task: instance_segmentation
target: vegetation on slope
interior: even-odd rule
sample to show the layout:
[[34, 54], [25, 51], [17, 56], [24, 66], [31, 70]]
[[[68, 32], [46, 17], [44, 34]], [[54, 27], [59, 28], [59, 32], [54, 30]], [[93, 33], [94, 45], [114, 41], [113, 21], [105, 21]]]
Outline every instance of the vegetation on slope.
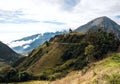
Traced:
[[97, 62], [92, 63], [90, 64], [80, 71], [74, 71], [70, 73], [65, 77], [61, 79], [59, 79], [50, 83], [51, 84], [69, 84], [67, 83], [72, 84], [120, 84], [120, 53], [112, 53], [114, 54], [110, 54], [106, 55], [109, 57], [107, 58], [106, 58]]
[[72, 84], [120, 84], [120, 53], [113, 53], [111, 54], [107, 54], [107, 57], [109, 58], [106, 58], [97, 62], [96, 62], [89, 64], [83, 69], [79, 71], [74, 71], [70, 72], [67, 76], [61, 79], [58, 79], [54, 81], [30, 81], [26, 82], [14, 83], [17, 84], [69, 84], [67, 83]]
[[[7, 64], [12, 64], [16, 61], [21, 57], [22, 57], [22, 56], [18, 54], [11, 49], [6, 45], [4, 43], [0, 42], [0, 60], [1, 62], [5, 62]], [[1, 63], [0, 62], [0, 64], [1, 64]]]
[[58, 78], [64, 77], [68, 73], [74, 70], [81, 70], [86, 66], [92, 62], [94, 62], [102, 59], [105, 58], [107, 53], [109, 52], [113, 52], [117, 50], [120, 43], [118, 39], [116, 38], [115, 37], [113, 33], [108, 33], [103, 31], [99, 29], [99, 30], [85, 34], [75, 33], [73, 33], [61, 35], [56, 36], [53, 38], [48, 42], [46, 42], [41, 46], [35, 49], [30, 53], [29, 57], [25, 58], [24, 61], [17, 66], [13, 69], [8, 71], [5, 75], [5, 79], [2, 81], [24, 81], [33, 79], [42, 80], [54, 80]]

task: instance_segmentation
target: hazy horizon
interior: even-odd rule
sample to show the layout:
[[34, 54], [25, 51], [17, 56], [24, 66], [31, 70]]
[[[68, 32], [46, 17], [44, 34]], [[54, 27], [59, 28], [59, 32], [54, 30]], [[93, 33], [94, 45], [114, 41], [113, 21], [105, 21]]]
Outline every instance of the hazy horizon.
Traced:
[[0, 41], [2, 41], [6, 43], [16, 39], [18, 39], [35, 34], [39, 33], [50, 32], [61, 31], [61, 30], [70, 28], [75, 29], [80, 26], [88, 22], [93, 19], [98, 18], [96, 17], [106, 16], [110, 17], [113, 20], [120, 24], [120, 1], [118, 0], [88, 0], [90, 1], [86, 0], [0, 0]]

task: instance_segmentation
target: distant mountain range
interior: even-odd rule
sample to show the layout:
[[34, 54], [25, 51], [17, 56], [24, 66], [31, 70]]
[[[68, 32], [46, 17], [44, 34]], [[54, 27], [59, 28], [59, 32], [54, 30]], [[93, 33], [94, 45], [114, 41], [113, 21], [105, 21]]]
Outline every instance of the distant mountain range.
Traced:
[[119, 25], [115, 22], [109, 18], [105, 16], [101, 17], [100, 17], [93, 20], [82, 26], [78, 27], [75, 31], [80, 32], [84, 32], [84, 33], [88, 32], [92, 32], [101, 28], [103, 30], [108, 32], [112, 32], [115, 33], [116, 37], [120, 39], [120, 25]]
[[[9, 43], [8, 42], [8, 46], [9, 46], [16, 52], [21, 54], [25, 54], [30, 52], [34, 49], [41, 45], [46, 41], [48, 41], [48, 40], [56, 35], [68, 33], [68, 31], [62, 31], [60, 32], [47, 32], [42, 35], [43, 34], [36, 34], [31, 36], [25, 37], [21, 39], [15, 40]], [[109, 18], [105, 16], [101, 17], [100, 17], [93, 20], [82, 26], [78, 27], [75, 31], [79, 32], [83, 32], [85, 33], [94, 31], [100, 29], [100, 28], [105, 31], [110, 32], [111, 32], [115, 33], [116, 37], [120, 39], [120, 25], [119, 25], [115, 22]]]
[[8, 42], [8, 46], [9, 46], [16, 52], [21, 54], [25, 54], [30, 52], [34, 49], [41, 45], [46, 41], [48, 41], [48, 40], [56, 35], [63, 34], [67, 33], [67, 31], [59, 31], [55, 32], [47, 32], [42, 35], [43, 34], [36, 34], [31, 36], [25, 37], [21, 39], [15, 40], [9, 43]]
[[18, 59], [22, 57], [20, 55], [16, 53], [6, 45], [4, 43], [0, 42], [0, 66], [6, 65], [7, 64], [11, 64], [18, 60]]

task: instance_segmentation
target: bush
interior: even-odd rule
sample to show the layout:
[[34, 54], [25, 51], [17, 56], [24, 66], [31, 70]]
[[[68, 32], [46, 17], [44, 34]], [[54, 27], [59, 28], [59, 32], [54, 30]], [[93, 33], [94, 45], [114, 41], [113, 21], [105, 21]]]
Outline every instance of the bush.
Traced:
[[3, 82], [3, 76], [0, 76], [0, 83]]
[[93, 61], [94, 61], [94, 59], [95, 47], [92, 45], [87, 45], [89, 46], [85, 47], [85, 54], [87, 57], [86, 56], [86, 61], [90, 62]]
[[6, 82], [17, 82], [30, 80], [32, 77], [31, 75], [26, 72], [22, 71], [24, 72], [17, 71], [16, 69], [12, 69], [10, 70], [5, 74], [4, 79], [3, 81]]
[[114, 34], [115, 33], [108, 33], [101, 30], [98, 30], [94, 32], [91, 32], [86, 35], [84, 40], [86, 40], [84, 41], [89, 43], [89, 44], [94, 46], [95, 48], [95, 55], [94, 56], [96, 60], [103, 59], [105, 54], [107, 54], [107, 52], [116, 51], [118, 48], [120, 44], [120, 43], [119, 39], [116, 38]]
[[19, 78], [19, 81], [26, 81], [31, 79], [33, 77], [31, 75], [26, 72], [18, 72], [17, 76], [18, 75], [17, 77]]
[[42, 72], [39, 77], [41, 81], [42, 80], [48, 80], [48, 76], [46, 72]]
[[17, 80], [15, 79], [14, 78], [14, 77], [17, 73], [18, 71], [15, 69], [11, 69], [7, 71], [4, 77], [4, 81], [7, 82]]
[[74, 65], [74, 69], [76, 70], [83, 69], [83, 66], [84, 68], [87, 64], [86, 57], [84, 56], [80, 56], [76, 61]]
[[51, 82], [52, 81], [59, 78], [63, 77], [68, 73], [64, 71], [65, 72], [61, 72], [55, 73], [54, 74], [49, 76], [48, 78]]

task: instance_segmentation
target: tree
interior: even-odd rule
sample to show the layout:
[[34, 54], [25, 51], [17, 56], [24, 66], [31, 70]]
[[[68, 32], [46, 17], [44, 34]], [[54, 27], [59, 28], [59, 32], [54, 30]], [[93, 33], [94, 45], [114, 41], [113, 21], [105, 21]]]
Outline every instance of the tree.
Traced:
[[85, 37], [85, 42], [90, 43], [88, 44], [94, 45], [95, 49], [94, 56], [95, 60], [99, 60], [105, 58], [105, 54], [109, 53], [107, 52], [116, 51], [117, 50], [119, 45], [120, 45], [120, 43], [119, 39], [116, 38], [114, 33], [109, 32], [111, 33], [109, 33], [104, 31], [100, 29], [98, 30], [97, 30], [93, 32], [89, 32]]
[[47, 40], [45, 43], [47, 47], [49, 46], [49, 42]]
[[92, 45], [87, 45], [89, 46], [85, 47], [85, 53], [87, 62], [90, 62], [94, 60], [94, 55], [95, 47]]
[[41, 73], [40, 78], [40, 80], [47, 80], [48, 78], [48, 76], [46, 72], [42, 72], [44, 73]]
[[72, 29], [70, 27], [69, 32], [72, 33]]

